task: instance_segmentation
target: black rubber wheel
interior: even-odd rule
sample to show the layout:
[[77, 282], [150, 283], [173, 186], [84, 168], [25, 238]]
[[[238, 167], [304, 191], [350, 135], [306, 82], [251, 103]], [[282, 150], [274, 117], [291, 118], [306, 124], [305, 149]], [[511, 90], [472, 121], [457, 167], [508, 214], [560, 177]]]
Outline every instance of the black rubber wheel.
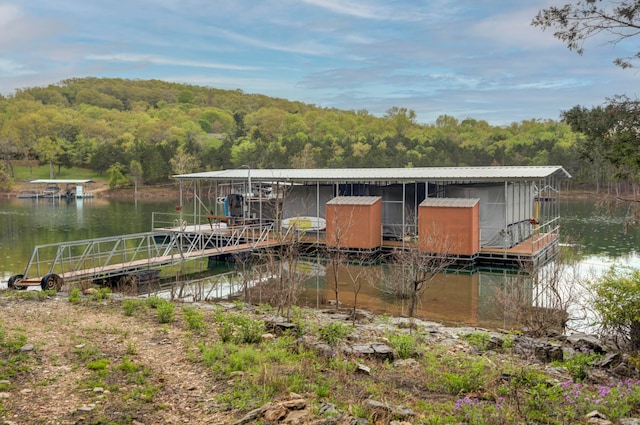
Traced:
[[21, 289], [20, 285], [19, 284], [22, 280], [24, 277], [23, 273], [21, 274], [11, 275], [7, 282], [8, 288], [11, 289]]
[[63, 283], [63, 278], [56, 274], [48, 274], [43, 277], [41, 281], [41, 290], [50, 290], [54, 289], [59, 292], [62, 287]]

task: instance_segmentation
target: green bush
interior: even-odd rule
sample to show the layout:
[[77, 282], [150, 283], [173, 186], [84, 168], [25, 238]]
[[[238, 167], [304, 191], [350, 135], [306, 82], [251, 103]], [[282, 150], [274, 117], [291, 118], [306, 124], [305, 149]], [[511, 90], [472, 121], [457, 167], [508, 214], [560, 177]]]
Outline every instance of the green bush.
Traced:
[[206, 329], [206, 324], [204, 318], [204, 313], [200, 309], [193, 307], [188, 306], [183, 308], [183, 316], [186, 322], [187, 327], [191, 330], [200, 332]]
[[151, 296], [146, 299], [146, 303], [148, 307], [155, 309], [160, 305], [167, 301], [162, 298], [154, 295], [155, 296]]
[[416, 352], [416, 345], [415, 338], [411, 335], [402, 333], [404, 334], [397, 334], [389, 336], [389, 341], [391, 346], [394, 350], [397, 356], [402, 359], [407, 359], [414, 356]]
[[77, 304], [81, 302], [80, 289], [78, 288], [73, 288], [69, 294], [68, 299], [69, 303]]
[[145, 307], [145, 303], [141, 300], [133, 299], [127, 299], [122, 302], [122, 305], [125, 316], [132, 316], [138, 311]]
[[158, 321], [161, 323], [169, 323], [175, 321], [175, 305], [168, 301], [164, 301], [156, 306]]
[[351, 332], [352, 328], [349, 326], [341, 322], [330, 322], [321, 327], [319, 330], [320, 339], [326, 343], [330, 345], [334, 346], [346, 338]]
[[92, 296], [92, 300], [100, 302], [109, 299], [112, 292], [110, 288], [106, 287], [101, 287], [103, 288], [98, 288], [93, 292]]

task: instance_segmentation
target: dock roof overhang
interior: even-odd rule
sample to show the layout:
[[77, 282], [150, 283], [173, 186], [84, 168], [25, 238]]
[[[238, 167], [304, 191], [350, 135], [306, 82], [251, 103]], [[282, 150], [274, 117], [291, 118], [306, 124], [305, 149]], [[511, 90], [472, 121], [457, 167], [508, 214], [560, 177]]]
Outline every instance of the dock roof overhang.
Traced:
[[561, 166], [496, 166], [492, 167], [430, 167], [408, 168], [373, 168], [309, 169], [252, 169], [244, 168], [176, 175], [172, 177], [180, 181], [203, 180], [223, 181], [248, 179], [249, 175], [254, 181], [284, 182], [298, 183], [367, 182], [404, 183], [419, 181], [472, 183], [483, 182], [510, 182], [540, 180], [550, 178], [554, 178], [562, 180], [571, 178], [570, 174]]
[[33, 180], [29, 183], [36, 184], [83, 184], [94, 183], [95, 181], [88, 179], [39, 179], [37, 180]]

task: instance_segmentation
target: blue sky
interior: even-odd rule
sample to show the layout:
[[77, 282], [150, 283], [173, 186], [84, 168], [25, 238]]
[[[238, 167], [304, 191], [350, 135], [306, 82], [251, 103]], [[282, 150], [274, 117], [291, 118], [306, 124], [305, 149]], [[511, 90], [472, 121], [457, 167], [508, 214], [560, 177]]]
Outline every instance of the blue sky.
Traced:
[[420, 123], [432, 123], [443, 113], [459, 118], [483, 119], [494, 125], [505, 125], [527, 119], [558, 119], [560, 112], [579, 104], [590, 107], [602, 104], [606, 98], [617, 94], [638, 95], [639, 71], [620, 69], [611, 63], [616, 57], [632, 55], [638, 47], [637, 41], [612, 46], [603, 39], [587, 41], [584, 56], [570, 51], [550, 34], [529, 25], [538, 10], [552, 4], [559, 5], [566, 1], [460, 0], [25, 0], [0, 2], [0, 93], [10, 95], [18, 88], [45, 86], [69, 78], [92, 76], [164, 80], [255, 93], [341, 109], [365, 109], [378, 116], [394, 106], [415, 110]]

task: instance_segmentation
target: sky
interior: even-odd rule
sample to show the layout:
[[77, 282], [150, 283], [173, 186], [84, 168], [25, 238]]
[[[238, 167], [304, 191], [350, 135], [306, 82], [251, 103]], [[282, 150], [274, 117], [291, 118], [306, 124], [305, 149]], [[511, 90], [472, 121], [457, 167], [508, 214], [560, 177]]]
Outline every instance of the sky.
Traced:
[[159, 0], [0, 0], [0, 93], [8, 97], [18, 89], [55, 84], [69, 78], [106, 77], [133, 79], [154, 79], [254, 93], [343, 110], [365, 110], [379, 117], [394, 106], [415, 111], [418, 123], [433, 124], [439, 115], [484, 120], [495, 126], [532, 119], [560, 119], [560, 113], [576, 105], [591, 107], [600, 105], [613, 96], [623, 94], [633, 97], [639, 95], [640, 71], [620, 69], [613, 64], [614, 58], [633, 55], [638, 48], [637, 41], [611, 44], [604, 38], [586, 41], [583, 56], [568, 50], [564, 44], [530, 23], [540, 9], [570, 1], [532, 0]]

